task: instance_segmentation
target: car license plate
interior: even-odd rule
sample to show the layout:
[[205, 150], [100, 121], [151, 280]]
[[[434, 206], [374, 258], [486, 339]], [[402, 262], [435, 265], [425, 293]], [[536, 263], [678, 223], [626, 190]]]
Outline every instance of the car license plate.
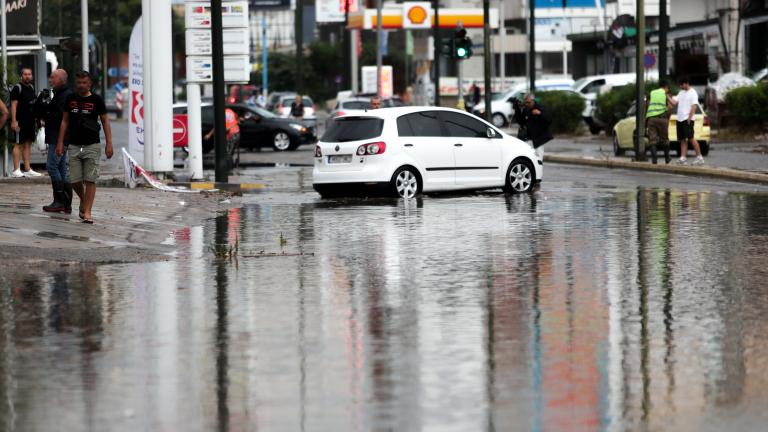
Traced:
[[331, 164], [336, 164], [351, 163], [352, 159], [352, 155], [332, 155], [328, 156], [328, 163]]

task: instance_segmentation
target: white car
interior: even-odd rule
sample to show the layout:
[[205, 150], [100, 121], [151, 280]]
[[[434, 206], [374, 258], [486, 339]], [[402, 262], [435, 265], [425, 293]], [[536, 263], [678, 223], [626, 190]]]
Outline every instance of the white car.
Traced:
[[[513, 99], [521, 99], [528, 90], [528, 86], [526, 82], [515, 83], [512, 88], [505, 92], [495, 95], [492, 100], [491, 105], [492, 114], [491, 119], [493, 125], [499, 128], [505, 127], [510, 123], [513, 113], [513, 108], [511, 103]], [[562, 90], [570, 90], [574, 82], [572, 79], [565, 78], [559, 79], [536, 80], [536, 89], [539, 91]], [[473, 113], [484, 118], [485, 109], [485, 105], [481, 100], [480, 104], [473, 108]]]
[[[636, 83], [636, 74], [634, 73], [627, 73], [600, 75], [588, 76], [580, 79], [573, 84], [573, 90], [579, 93], [586, 99], [585, 108], [582, 114], [583, 119], [588, 126], [592, 134], [597, 134], [604, 128], [593, 119], [596, 103], [598, 95], [614, 87], [618, 87]], [[658, 80], [658, 71], [652, 71], [647, 73], [647, 79]]]
[[316, 146], [314, 158], [313, 188], [324, 197], [372, 192], [376, 191], [404, 198], [411, 198], [422, 192], [503, 188], [506, 192], [517, 193], [529, 192], [543, 177], [543, 161], [537, 157], [531, 146], [500, 131], [488, 123], [466, 112], [448, 108], [428, 107], [398, 107], [369, 111], [361, 115], [337, 117]]

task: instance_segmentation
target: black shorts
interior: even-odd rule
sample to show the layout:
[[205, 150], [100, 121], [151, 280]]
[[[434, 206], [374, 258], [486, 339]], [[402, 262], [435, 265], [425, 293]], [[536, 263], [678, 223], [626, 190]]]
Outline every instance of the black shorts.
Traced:
[[[34, 119], [19, 119], [18, 123], [19, 127], [18, 134], [19, 134], [18, 141], [19, 143], [23, 143], [31, 141], [35, 141], [36, 137], [36, 132]], [[16, 134], [13, 130], [11, 134], [11, 139], [13, 143], [16, 143]]]
[[676, 125], [677, 133], [677, 140], [681, 141], [685, 139], [692, 139], [694, 136], [694, 123], [687, 121], [677, 121]]

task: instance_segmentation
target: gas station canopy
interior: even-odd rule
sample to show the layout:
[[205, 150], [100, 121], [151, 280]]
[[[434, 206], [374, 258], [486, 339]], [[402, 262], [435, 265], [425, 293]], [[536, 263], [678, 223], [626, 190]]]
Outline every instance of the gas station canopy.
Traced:
[[[387, 8], [382, 10], [382, 28], [386, 30], [409, 29], [428, 29], [434, 27], [434, 13], [432, 8], [427, 8], [420, 3], [404, 3], [402, 8]], [[463, 28], [483, 28], [483, 9], [479, 8], [466, 9], [452, 8], [440, 8], [439, 13], [439, 27], [449, 29], [458, 27], [460, 22]], [[357, 30], [375, 30], [377, 26], [377, 10], [372, 8], [362, 8], [349, 14], [348, 29]], [[489, 9], [489, 26], [493, 29], [498, 28], [498, 9]]]

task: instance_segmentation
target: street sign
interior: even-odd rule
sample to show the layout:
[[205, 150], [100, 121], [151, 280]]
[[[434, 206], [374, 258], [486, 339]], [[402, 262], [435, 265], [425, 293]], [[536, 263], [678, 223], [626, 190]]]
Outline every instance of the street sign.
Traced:
[[[347, 0], [315, 0], [315, 21], [319, 23], [344, 22], [346, 14], [346, 6]], [[349, 13], [357, 12], [359, 8], [359, 0], [349, 0]]]
[[[224, 55], [248, 55], [250, 50], [250, 38], [249, 29], [245, 28], [238, 28], [236, 29], [226, 29], [222, 31], [223, 43], [223, 51]], [[207, 29], [188, 29], [186, 32], [186, 51], [187, 55], [199, 55], [208, 56], [212, 55], [212, 42], [211, 31]]]
[[[250, 60], [248, 55], [240, 56], [224, 56], [224, 78], [225, 82], [236, 83], [247, 83], [250, 79]], [[211, 56], [187, 56], [186, 67], [187, 65], [187, 82], [210, 83], [213, 79], [213, 65]]]
[[427, 2], [408, 2], [403, 4], [403, 29], [427, 29], [432, 27], [432, 14], [431, 3]]
[[173, 142], [175, 147], [183, 147], [187, 145], [188, 141], [188, 128], [187, 126], [188, 122], [187, 115], [183, 114], [176, 114], [173, 118]]
[[649, 69], [653, 68], [656, 64], [656, 58], [654, 54], [650, 52], [647, 52], [644, 54], [643, 61], [645, 69]]
[[[248, 5], [248, 1], [223, 2], [222, 9], [222, 24], [223, 28], [240, 28], [249, 26]], [[197, 28], [211, 29], [211, 9], [210, 2], [191, 2], [186, 3], [185, 16], [186, 29]]]

